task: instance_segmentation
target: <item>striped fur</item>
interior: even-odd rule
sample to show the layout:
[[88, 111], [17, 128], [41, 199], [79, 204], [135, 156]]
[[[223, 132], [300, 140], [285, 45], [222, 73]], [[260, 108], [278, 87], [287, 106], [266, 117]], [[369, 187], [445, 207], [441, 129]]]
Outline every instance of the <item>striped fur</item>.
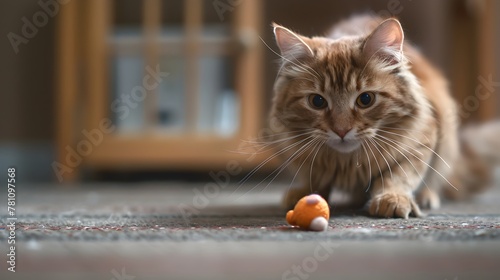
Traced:
[[[457, 131], [458, 123], [455, 104], [448, 91], [447, 83], [441, 74], [407, 43], [403, 43], [403, 36], [399, 23], [394, 19], [384, 20], [369, 16], [359, 16], [343, 22], [333, 29], [330, 37], [304, 37], [275, 24], [276, 41], [282, 52], [283, 62], [275, 83], [271, 117], [286, 129], [272, 137], [274, 143], [279, 143], [284, 162], [298, 179], [299, 186], [289, 190], [285, 196], [284, 203], [287, 208], [292, 208], [299, 198], [311, 193], [318, 193], [327, 199], [332, 189], [338, 189], [351, 195], [354, 204], [367, 206], [370, 214], [376, 216], [406, 218], [410, 215], [421, 216], [420, 207], [439, 207], [439, 193], [441, 188], [454, 189], [450, 178], [454, 163], [460, 158]], [[375, 102], [369, 108], [361, 108], [356, 105], [356, 99], [363, 92], [374, 92]], [[327, 102], [329, 106], [320, 110], [313, 108], [308, 99], [311, 94], [320, 94]], [[349, 131], [342, 140], [337, 131]], [[403, 50], [398, 49], [399, 39]]]

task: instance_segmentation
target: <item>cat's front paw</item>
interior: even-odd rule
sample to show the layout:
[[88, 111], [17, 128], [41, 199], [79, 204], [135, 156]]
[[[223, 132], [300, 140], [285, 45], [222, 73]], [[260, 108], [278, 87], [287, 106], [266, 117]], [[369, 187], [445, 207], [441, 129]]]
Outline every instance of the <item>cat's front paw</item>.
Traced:
[[384, 193], [374, 196], [369, 203], [369, 215], [388, 218], [396, 217], [394, 218], [402, 218], [407, 219], [409, 216], [411, 214], [417, 217], [423, 216], [418, 206], [415, 202], [410, 196], [406, 194], [396, 193]]

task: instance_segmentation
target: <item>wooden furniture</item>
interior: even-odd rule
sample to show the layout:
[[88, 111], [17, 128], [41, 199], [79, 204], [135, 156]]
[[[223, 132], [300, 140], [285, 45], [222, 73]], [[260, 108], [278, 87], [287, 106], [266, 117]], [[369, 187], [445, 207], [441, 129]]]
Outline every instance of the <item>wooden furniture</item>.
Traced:
[[[233, 2], [238, 4], [225, 11], [217, 24], [230, 28], [230, 35], [214, 37], [202, 35], [203, 30], [208, 24], [204, 18], [204, 14], [218, 12], [213, 1], [194, 0], [176, 1], [146, 0], [136, 1], [142, 10], [142, 19], [132, 27], [143, 30], [139, 37], [120, 39], [113, 35], [117, 27], [115, 19], [117, 7], [128, 1], [87, 0], [70, 2], [61, 9], [58, 25], [58, 141], [58, 162], [67, 166], [68, 147], [76, 151], [79, 144], [86, 139], [82, 132], [98, 128], [103, 120], [114, 120], [112, 106], [117, 97], [113, 95], [113, 72], [110, 66], [113, 57], [119, 52], [133, 52], [143, 57], [145, 64], [154, 69], [165, 54], [178, 56], [185, 62], [184, 97], [184, 122], [181, 132], [172, 133], [159, 128], [158, 105], [158, 89], [147, 90], [147, 96], [141, 104], [144, 108], [144, 117], [140, 129], [127, 133], [114, 132], [105, 134], [101, 142], [92, 145], [90, 153], [81, 156], [83, 161], [77, 166], [70, 166], [73, 171], [64, 173], [64, 182], [77, 179], [80, 167], [110, 170], [170, 169], [213, 170], [224, 169], [230, 160], [235, 160], [244, 168], [254, 167], [262, 161], [264, 154], [250, 160], [248, 155], [236, 152], [244, 139], [255, 137], [264, 123], [262, 76], [263, 46], [259, 39], [262, 25], [260, 0]], [[200, 61], [203, 55], [224, 55], [234, 66], [232, 84], [239, 100], [238, 129], [235, 134], [222, 136], [209, 132], [201, 132], [196, 129], [200, 105]], [[176, 37], [162, 34], [162, 28], [170, 26], [169, 20], [161, 17], [172, 2], [181, 7], [174, 13], [182, 13], [182, 19], [174, 24], [181, 26], [182, 34]], [[144, 69], [144, 76], [149, 73]]]
[[489, 121], [497, 117], [498, 113], [497, 107], [500, 100], [497, 96], [496, 91], [491, 92], [491, 87], [487, 89], [483, 82], [490, 80], [496, 81], [499, 69], [495, 69], [495, 40], [499, 38], [495, 30], [495, 23], [494, 19], [498, 17], [498, 2], [491, 0], [474, 0], [472, 1], [458, 1], [453, 3], [451, 22], [453, 36], [453, 41], [451, 46], [452, 57], [451, 61], [452, 67], [451, 87], [461, 109], [461, 118], [464, 123]]
[[[58, 17], [58, 97], [58, 130], [58, 162], [67, 165], [68, 147], [74, 149], [85, 138], [81, 131], [96, 129], [104, 118], [113, 119], [112, 103], [116, 100], [113, 83], [115, 72], [111, 69], [112, 59], [118, 54], [139, 54], [145, 65], [155, 66], [166, 58], [181, 57], [184, 64], [183, 75], [183, 103], [179, 105], [184, 113], [181, 132], [173, 132], [158, 128], [162, 118], [158, 113], [158, 104], [162, 102], [161, 96], [148, 89], [147, 99], [141, 102], [143, 119], [139, 128], [130, 133], [117, 132], [105, 135], [102, 142], [92, 147], [92, 152], [83, 157], [83, 163], [69, 168], [74, 172], [64, 172], [66, 181], [77, 177], [79, 168], [135, 170], [142, 169], [222, 170], [229, 161], [236, 160], [243, 168], [252, 168], [267, 158], [267, 154], [250, 155], [235, 153], [244, 140], [257, 136], [267, 114], [263, 109], [264, 98], [263, 79], [267, 79], [267, 86], [270, 91], [276, 73], [263, 67], [263, 63], [270, 63], [277, 57], [269, 52], [264, 59], [264, 47], [257, 35], [262, 34], [266, 42], [273, 42], [272, 33], [264, 32], [265, 24], [271, 22], [290, 23], [290, 27], [302, 26], [303, 30], [325, 30], [329, 17], [342, 18], [354, 11], [355, 3], [339, 5], [320, 1], [311, 1], [305, 6], [301, 0], [246, 1], [176, 0], [87, 0], [71, 1], [63, 6]], [[450, 40], [449, 48], [451, 69], [450, 84], [459, 104], [463, 106], [468, 98], [474, 98], [476, 88], [480, 85], [479, 77], [486, 79], [491, 75], [496, 82], [494, 37], [498, 39], [494, 28], [499, 4], [492, 0], [464, 0], [447, 3], [406, 3], [400, 17], [414, 21], [416, 27], [421, 26], [423, 16], [410, 16], [417, 13], [424, 15], [442, 5], [443, 23], [451, 26], [438, 37], [444, 43]], [[197, 124], [202, 116], [200, 109], [203, 73], [199, 72], [202, 58], [208, 55], [224, 56], [231, 61], [233, 68], [226, 72], [239, 99], [238, 132], [227, 136], [198, 131]], [[469, 110], [464, 122], [490, 120], [498, 113], [497, 105], [500, 100], [494, 92], [485, 100], [481, 100], [478, 109]], [[116, 37], [116, 31], [123, 22], [118, 22], [117, 10], [126, 5], [133, 5], [137, 15], [132, 21], [123, 21], [141, 31], [140, 36]], [[223, 36], [205, 35], [206, 28], [215, 23], [229, 27], [230, 33]], [[182, 31], [179, 36], [164, 35], [164, 28], [173, 25], [180, 26]], [[380, 0], [377, 7], [386, 9], [387, 1]], [[315, 18], [297, 15], [316, 14]], [[177, 78], [172, 71], [171, 81]], [[217, 3], [227, 5], [216, 7]], [[322, 21], [325, 26], [318, 28]], [[233, 3], [237, 6], [226, 6]]]

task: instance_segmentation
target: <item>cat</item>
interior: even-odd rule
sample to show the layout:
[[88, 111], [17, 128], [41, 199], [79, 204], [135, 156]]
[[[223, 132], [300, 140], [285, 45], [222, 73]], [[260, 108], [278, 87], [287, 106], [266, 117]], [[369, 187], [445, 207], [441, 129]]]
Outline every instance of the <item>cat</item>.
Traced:
[[292, 209], [299, 199], [311, 193], [318, 193], [327, 200], [334, 188], [350, 195], [352, 206], [366, 206], [370, 216], [403, 218], [423, 216], [421, 208], [435, 209], [440, 207], [440, 193], [445, 192], [453, 197], [457, 193], [465, 194], [482, 188], [487, 185], [489, 173], [483, 162], [468, 160], [474, 158], [474, 152], [462, 153], [456, 104], [450, 93], [445, 77], [412, 46], [404, 40], [404, 33], [400, 22], [394, 18], [384, 19], [370, 15], [354, 16], [337, 24], [326, 37], [305, 37], [277, 24], [273, 24], [275, 38], [281, 54], [282, 61], [275, 83], [270, 118], [281, 126], [284, 130], [270, 136], [273, 143], [278, 143], [281, 148], [278, 152], [299, 182], [299, 186], [291, 188], [285, 194], [283, 202], [285, 208]]

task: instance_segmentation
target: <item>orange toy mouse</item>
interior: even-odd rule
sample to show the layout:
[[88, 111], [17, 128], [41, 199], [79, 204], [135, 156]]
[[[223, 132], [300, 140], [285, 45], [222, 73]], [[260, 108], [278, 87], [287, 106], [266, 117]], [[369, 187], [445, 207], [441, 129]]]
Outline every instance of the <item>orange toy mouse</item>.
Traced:
[[324, 231], [328, 228], [329, 211], [329, 207], [327, 202], [321, 196], [316, 194], [312, 194], [304, 197], [299, 200], [296, 205], [294, 209], [287, 212], [286, 219], [289, 224], [294, 226], [298, 226], [303, 229], [315, 231]]

